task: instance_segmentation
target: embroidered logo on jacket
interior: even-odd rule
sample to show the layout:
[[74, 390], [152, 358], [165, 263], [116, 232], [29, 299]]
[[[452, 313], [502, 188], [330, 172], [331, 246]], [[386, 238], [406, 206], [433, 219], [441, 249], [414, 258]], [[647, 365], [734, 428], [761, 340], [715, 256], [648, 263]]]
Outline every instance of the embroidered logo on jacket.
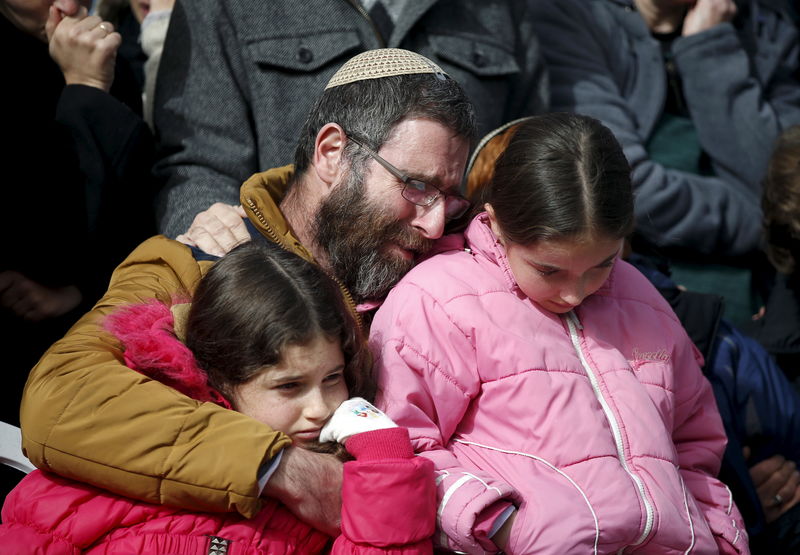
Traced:
[[654, 351], [645, 352], [641, 351], [637, 348], [633, 348], [633, 360], [642, 362], [645, 361], [655, 361], [666, 362], [670, 360], [671, 356], [664, 348]]

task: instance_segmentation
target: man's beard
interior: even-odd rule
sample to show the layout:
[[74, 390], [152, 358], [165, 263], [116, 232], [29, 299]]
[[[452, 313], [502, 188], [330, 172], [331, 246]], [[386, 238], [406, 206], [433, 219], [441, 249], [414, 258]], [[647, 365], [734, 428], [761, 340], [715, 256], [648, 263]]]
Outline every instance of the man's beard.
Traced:
[[425, 238], [388, 214], [380, 207], [366, 199], [365, 188], [362, 178], [350, 172], [345, 181], [336, 187], [321, 204], [315, 216], [315, 238], [317, 245], [326, 251], [332, 272], [345, 284], [357, 302], [383, 299], [389, 291], [416, 263], [392, 252], [387, 252], [386, 247], [391, 243], [413, 252], [415, 256], [427, 252], [434, 242]]

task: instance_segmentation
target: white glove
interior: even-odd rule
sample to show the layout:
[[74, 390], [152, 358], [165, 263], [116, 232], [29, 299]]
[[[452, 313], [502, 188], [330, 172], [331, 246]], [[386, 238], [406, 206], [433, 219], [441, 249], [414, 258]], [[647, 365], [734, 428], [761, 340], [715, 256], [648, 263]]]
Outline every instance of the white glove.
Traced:
[[322, 429], [319, 438], [320, 443], [335, 441], [342, 444], [351, 436], [365, 432], [398, 427], [388, 416], [363, 398], [356, 397], [345, 401], [338, 407], [332, 416]]

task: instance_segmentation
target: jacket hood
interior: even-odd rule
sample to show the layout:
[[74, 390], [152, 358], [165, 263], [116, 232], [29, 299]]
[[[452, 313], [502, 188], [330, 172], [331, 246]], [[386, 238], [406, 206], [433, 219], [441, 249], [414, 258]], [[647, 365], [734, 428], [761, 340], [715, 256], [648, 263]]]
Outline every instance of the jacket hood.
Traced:
[[279, 206], [292, 184], [294, 173], [293, 164], [254, 174], [243, 184], [240, 190], [240, 201], [253, 225], [268, 239], [297, 254], [312, 263], [316, 263], [312, 254], [294, 235]]

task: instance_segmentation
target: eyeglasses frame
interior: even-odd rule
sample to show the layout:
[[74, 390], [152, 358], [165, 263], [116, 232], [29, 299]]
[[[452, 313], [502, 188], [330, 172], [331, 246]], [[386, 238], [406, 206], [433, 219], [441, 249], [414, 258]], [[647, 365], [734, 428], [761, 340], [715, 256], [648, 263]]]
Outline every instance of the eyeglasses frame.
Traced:
[[[425, 207], [431, 207], [441, 196], [446, 203], [447, 197], [453, 197], [465, 200], [467, 203], [463, 211], [455, 216], [448, 218], [450, 220], [458, 219], [468, 211], [471, 205], [468, 199], [457, 193], [446, 193], [433, 184], [417, 179], [413, 178], [393, 165], [378, 154], [372, 149], [353, 137], [348, 135], [348, 139], [365, 151], [366, 153], [404, 184], [401, 196], [407, 201], [415, 205]], [[413, 201], [406, 197], [406, 190], [412, 180], [434, 188], [438, 192], [426, 202], [422, 203]]]

